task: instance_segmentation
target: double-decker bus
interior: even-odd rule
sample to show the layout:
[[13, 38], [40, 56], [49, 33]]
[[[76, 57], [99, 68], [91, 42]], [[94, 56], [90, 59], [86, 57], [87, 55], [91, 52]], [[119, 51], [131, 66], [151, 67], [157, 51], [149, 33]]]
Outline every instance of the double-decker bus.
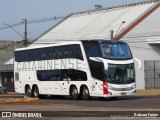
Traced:
[[73, 99], [79, 99], [79, 98], [87, 100], [91, 97], [109, 97], [114, 98], [120, 96], [130, 96], [135, 95], [136, 91], [135, 76], [134, 60], [131, 52], [129, 46], [125, 42], [113, 40], [83, 40], [81, 41], [77, 41], [67, 42], [56, 44], [45, 45], [41, 46], [31, 47], [16, 49], [15, 51], [14, 74], [15, 91], [19, 93], [23, 93], [30, 97], [41, 97], [45, 95], [51, 95], [72, 96]]

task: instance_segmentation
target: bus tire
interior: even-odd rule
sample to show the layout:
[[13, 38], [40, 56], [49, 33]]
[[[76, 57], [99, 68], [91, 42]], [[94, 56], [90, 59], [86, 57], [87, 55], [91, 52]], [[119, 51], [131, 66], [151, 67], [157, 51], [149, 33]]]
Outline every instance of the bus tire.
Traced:
[[72, 86], [71, 89], [70, 94], [72, 97], [72, 99], [77, 100], [79, 99], [79, 96], [78, 91], [76, 86]]
[[39, 98], [40, 97], [39, 92], [39, 90], [37, 86], [34, 86], [32, 92], [32, 96], [35, 98]]
[[90, 94], [88, 88], [85, 86], [84, 85], [81, 92], [81, 96], [83, 100], [89, 100], [90, 98]]
[[26, 86], [25, 89], [25, 94], [27, 97], [31, 97], [32, 95], [32, 91], [30, 87], [31, 86]]

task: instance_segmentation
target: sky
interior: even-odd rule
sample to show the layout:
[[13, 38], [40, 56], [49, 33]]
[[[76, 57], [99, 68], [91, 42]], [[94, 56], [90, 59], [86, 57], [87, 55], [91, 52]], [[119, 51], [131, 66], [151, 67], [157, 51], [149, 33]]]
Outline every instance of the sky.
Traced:
[[[126, 4], [131, 3], [144, 1], [146, 0], [1, 0], [0, 9], [0, 40], [15, 40], [20, 41], [23, 39], [24, 33], [24, 24], [21, 24], [15, 27], [10, 27], [7, 26], [10, 26], [16, 23], [21, 23], [23, 19], [27, 18], [27, 21], [40, 20], [49, 18], [65, 16], [69, 15], [71, 13], [84, 11], [94, 9], [94, 5], [101, 5], [104, 7], [102, 8]], [[43, 22], [38, 22], [30, 24], [27, 24], [28, 39], [31, 41], [38, 37], [40, 35], [45, 31], [51, 27], [56, 23], [62, 19], [57, 19], [59, 20], [55, 20]], [[7, 29], [4, 29], [4, 27], [7, 27]], [[3, 25], [5, 24], [3, 23], [7, 24], [9, 25]]]

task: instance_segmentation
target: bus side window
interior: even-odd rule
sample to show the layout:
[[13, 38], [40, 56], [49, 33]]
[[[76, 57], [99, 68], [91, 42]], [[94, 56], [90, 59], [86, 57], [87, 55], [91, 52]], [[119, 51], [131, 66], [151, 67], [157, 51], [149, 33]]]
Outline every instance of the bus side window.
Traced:
[[87, 81], [87, 76], [86, 72], [79, 70], [74, 70], [75, 77], [77, 81]]
[[62, 48], [61, 47], [57, 47], [57, 54], [56, 59], [63, 59], [62, 54]]
[[62, 77], [61, 73], [61, 70], [51, 70], [51, 81], [61, 81], [62, 80], [61, 75]]
[[75, 81], [87, 81], [87, 76], [86, 72], [79, 70], [72, 69], [68, 69], [67, 72], [67, 76], [68, 80]]
[[37, 79], [41, 81], [49, 81], [51, 78], [51, 71], [49, 70], [38, 70], [37, 73]]
[[83, 60], [83, 58], [81, 50], [80, 45], [76, 45], [72, 44], [74, 45], [70, 45], [58, 46], [57, 49], [57, 58], [55, 59], [61, 59], [74, 58], [78, 59]]
[[36, 61], [36, 50], [34, 50], [30, 49], [32, 50], [27, 50], [26, 53], [26, 57], [27, 55], [26, 60], [27, 61]]
[[97, 44], [98, 43], [90, 42], [83, 42], [84, 47], [87, 57], [100, 57], [100, 53], [99, 48]]
[[78, 59], [83, 60], [83, 57], [82, 52], [80, 46], [81, 45], [74, 45], [71, 47], [71, 51], [72, 55], [71, 53], [72, 58], [74, 58]]
[[36, 59], [39, 60], [49, 60], [50, 58], [49, 59], [50, 48], [39, 48], [38, 50], [37, 48], [37, 52]]
[[15, 54], [15, 61], [18, 62], [25, 62], [27, 57], [26, 55], [26, 51], [24, 50], [22, 51], [16, 51]]
[[60, 69], [62, 70], [38, 70], [37, 73], [37, 79], [40, 81], [61, 81], [67, 79], [67, 80], [76, 81], [85, 81], [87, 80], [87, 76], [86, 72], [80, 70], [70, 69], [62, 69], [64, 70]]
[[57, 55], [57, 47], [50, 47], [48, 51], [49, 55], [48, 53], [49, 59], [56, 59]]

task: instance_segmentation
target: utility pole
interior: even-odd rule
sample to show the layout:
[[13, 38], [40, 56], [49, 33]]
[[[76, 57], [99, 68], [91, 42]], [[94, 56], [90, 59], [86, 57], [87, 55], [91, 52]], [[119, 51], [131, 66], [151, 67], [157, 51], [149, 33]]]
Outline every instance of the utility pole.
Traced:
[[112, 30], [110, 30], [110, 36], [112, 41], [114, 36], [112, 35], [114, 35], [114, 31]]
[[25, 28], [24, 37], [24, 46], [27, 47], [28, 45], [27, 30], [27, 19], [24, 19]]

